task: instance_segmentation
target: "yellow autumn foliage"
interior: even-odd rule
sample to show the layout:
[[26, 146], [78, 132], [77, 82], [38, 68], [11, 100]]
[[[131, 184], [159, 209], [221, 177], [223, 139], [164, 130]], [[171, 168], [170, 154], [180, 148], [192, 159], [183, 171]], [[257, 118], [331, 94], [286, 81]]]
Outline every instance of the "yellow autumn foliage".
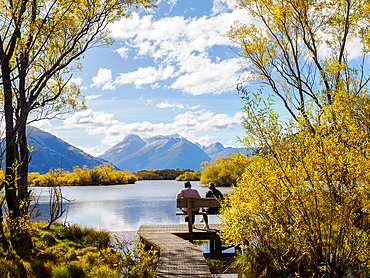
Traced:
[[[326, 1], [239, 0], [236, 4], [252, 17], [248, 24], [237, 22], [230, 29], [229, 38], [240, 47], [238, 52], [245, 60], [245, 78], [238, 88], [243, 95], [244, 105], [244, 116], [242, 123], [246, 133], [243, 141], [246, 147], [258, 148], [259, 152], [248, 166], [233, 193], [226, 196], [221, 217], [224, 225], [221, 236], [226, 243], [243, 247], [244, 251], [237, 261], [247, 277], [368, 277], [370, 266], [370, 141], [370, 107], [368, 63], [369, 55], [369, 13], [370, 1]], [[362, 51], [355, 60], [350, 53], [355, 47], [354, 41], [361, 47]], [[251, 87], [250, 83], [259, 84], [260, 88]]]
[[[265, 135], [266, 142], [274, 143], [261, 150], [253, 162], [249, 164], [238, 186], [234, 187], [233, 194], [226, 196], [226, 205], [223, 211], [222, 221], [225, 225], [222, 236], [227, 243], [250, 248], [258, 248], [273, 269], [284, 275], [294, 273], [299, 276], [305, 276], [309, 273], [337, 273], [341, 271], [346, 274], [369, 269], [370, 249], [370, 201], [369, 197], [370, 165], [368, 157], [370, 150], [368, 130], [364, 129], [359, 122], [350, 115], [341, 115], [341, 121], [330, 124], [331, 113], [321, 116], [315, 125], [315, 134], [292, 121], [289, 129], [285, 129], [285, 138], [280, 140], [275, 135], [265, 131], [274, 125], [283, 128], [276, 118], [256, 117], [255, 123]], [[340, 107], [344, 103], [334, 103]]]
[[131, 173], [117, 170], [109, 163], [94, 167], [93, 169], [88, 169], [86, 165], [82, 169], [77, 166], [73, 168], [73, 172], [66, 171], [62, 169], [50, 170], [47, 174], [41, 175], [38, 173], [30, 173], [28, 183], [32, 186], [56, 186], [60, 185], [64, 186], [83, 185], [102, 185], [125, 184], [135, 183], [137, 181], [137, 177]]
[[246, 167], [252, 159], [241, 153], [235, 153], [225, 157], [220, 157], [216, 159], [213, 159], [209, 162], [203, 162], [201, 167], [202, 171], [201, 174], [200, 183], [207, 184], [211, 182], [218, 186], [227, 186], [236, 185], [238, 180], [239, 180], [244, 172]]

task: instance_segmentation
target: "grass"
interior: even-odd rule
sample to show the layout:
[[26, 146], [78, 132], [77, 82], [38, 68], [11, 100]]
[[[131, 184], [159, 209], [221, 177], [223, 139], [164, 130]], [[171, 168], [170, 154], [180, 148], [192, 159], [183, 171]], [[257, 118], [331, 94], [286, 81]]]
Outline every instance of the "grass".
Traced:
[[17, 251], [11, 247], [7, 251], [0, 247], [0, 277], [36, 277], [40, 278], [47, 277], [73, 278], [92, 277], [156, 277], [156, 265], [158, 258], [157, 252], [154, 250], [145, 251], [143, 243], [137, 242], [135, 243], [133, 248], [122, 242], [118, 242], [118, 248], [112, 248], [110, 245], [110, 236], [109, 232], [96, 230], [77, 226], [67, 226], [57, 223], [51, 226], [50, 230], [41, 229], [46, 223], [32, 223], [29, 229], [32, 241], [32, 248], [23, 249], [19, 247]]
[[239, 272], [239, 270], [234, 267], [233, 260], [234, 262], [234, 257], [232, 256], [223, 255], [223, 257], [221, 258], [216, 258], [206, 257], [206, 261], [209, 268], [212, 274], [235, 274]]

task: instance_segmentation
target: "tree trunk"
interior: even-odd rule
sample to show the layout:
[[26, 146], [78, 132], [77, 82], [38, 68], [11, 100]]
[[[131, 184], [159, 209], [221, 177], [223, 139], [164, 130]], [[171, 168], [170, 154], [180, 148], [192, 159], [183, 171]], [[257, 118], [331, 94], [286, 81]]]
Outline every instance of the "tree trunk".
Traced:
[[13, 122], [13, 114], [12, 91], [10, 81], [11, 81], [9, 67], [2, 65], [4, 94], [5, 121], [6, 125], [6, 151], [5, 176], [4, 183], [6, 200], [9, 211], [9, 217], [11, 221], [15, 219], [20, 216], [19, 204], [18, 202], [16, 185], [15, 180], [16, 163], [15, 150], [16, 147], [15, 140], [16, 133], [15, 132]]
[[0, 204], [0, 245], [4, 248], [2, 249], [7, 250], [9, 248], [9, 244], [8, 241], [5, 236], [4, 231], [3, 223], [4, 220], [2, 208], [3, 208], [3, 200]]
[[3, 184], [5, 188], [5, 197], [8, 209], [8, 217], [7, 222], [10, 229], [10, 241], [14, 247], [22, 246], [22, 242], [26, 239], [24, 232], [24, 225], [19, 206], [19, 201], [17, 195], [16, 172], [18, 165], [18, 160], [16, 156], [16, 150], [17, 146], [16, 141], [16, 131], [14, 125], [14, 121], [13, 96], [12, 92], [10, 71], [7, 63], [3, 59], [2, 67], [4, 95], [5, 124], [6, 126], [6, 147], [5, 178]]
[[17, 182], [18, 188], [18, 195], [20, 206], [21, 214], [23, 217], [27, 217], [30, 201], [30, 194], [28, 191], [27, 183], [28, 173], [29, 157], [29, 153], [26, 134], [26, 122], [22, 118], [22, 122], [19, 127], [18, 134], [18, 140], [20, 156], [20, 165], [18, 169], [17, 168], [18, 176]]
[[20, 63], [19, 86], [19, 91], [18, 106], [16, 110], [16, 122], [18, 138], [17, 142], [19, 147], [19, 151], [18, 158], [20, 162], [20, 166], [17, 170], [17, 174], [18, 196], [20, 204], [21, 213], [23, 217], [27, 217], [30, 200], [29, 193], [27, 187], [28, 168], [29, 160], [29, 152], [27, 143], [26, 126], [28, 116], [29, 112], [29, 105], [26, 99], [26, 82], [27, 70], [29, 66], [29, 58], [27, 52], [21, 55]]

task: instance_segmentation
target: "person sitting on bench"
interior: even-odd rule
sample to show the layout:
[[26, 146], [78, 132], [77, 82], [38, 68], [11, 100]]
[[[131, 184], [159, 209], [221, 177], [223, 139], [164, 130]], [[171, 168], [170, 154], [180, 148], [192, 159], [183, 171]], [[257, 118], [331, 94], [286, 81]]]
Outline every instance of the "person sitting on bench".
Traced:
[[[218, 199], [216, 200], [221, 200], [223, 199], [223, 195], [219, 190], [215, 188], [215, 186], [212, 182], [210, 183], [209, 184], [209, 191], [206, 192], [206, 198], [208, 197], [212, 197]], [[219, 213], [219, 208], [212, 208], [206, 207], [202, 209], [202, 211], [208, 213], [206, 214], [203, 214], [203, 219], [199, 222], [205, 222], [205, 225], [203, 229], [209, 230], [208, 220], [208, 216], [207, 214], [217, 214]]]
[[[184, 188], [180, 190], [180, 191], [176, 196], [177, 199], [184, 199], [201, 198], [200, 194], [199, 193], [196, 189], [192, 189], [191, 187], [191, 183], [188, 181], [187, 180], [184, 184]], [[192, 223], [193, 223], [192, 227], [195, 228], [195, 224], [194, 226], [195, 220], [195, 216], [193, 213], [192, 218]], [[181, 208], [182, 211], [186, 213], [188, 212], [188, 209], [186, 208]], [[199, 211], [199, 208], [193, 208], [192, 211], [197, 212]], [[185, 216], [185, 220], [186, 218], [188, 216]]]

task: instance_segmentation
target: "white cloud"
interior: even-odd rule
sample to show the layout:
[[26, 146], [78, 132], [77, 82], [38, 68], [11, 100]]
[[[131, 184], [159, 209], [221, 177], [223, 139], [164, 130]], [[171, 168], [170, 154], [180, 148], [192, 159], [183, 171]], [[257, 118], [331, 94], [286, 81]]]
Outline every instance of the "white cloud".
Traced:
[[127, 58], [128, 56], [129, 49], [126, 47], [122, 47], [116, 50], [116, 52], [120, 54], [119, 55], [123, 58]]
[[159, 103], [156, 106], [156, 107], [164, 109], [165, 108], [174, 108], [183, 109], [186, 107], [183, 104], [179, 103], [170, 103], [167, 101]]
[[[359, 38], [350, 38], [346, 43], [346, 51], [348, 56], [347, 57], [349, 61], [360, 57], [363, 56], [361, 39]], [[319, 48], [318, 50], [318, 54], [320, 58], [326, 59], [330, 59], [330, 57], [333, 53], [332, 49], [327, 44], [323, 43], [322, 43]], [[315, 35], [323, 42], [328, 41], [333, 41], [333, 38], [331, 34], [327, 33], [323, 33], [322, 31], [318, 31]], [[305, 58], [307, 60], [311, 62], [312, 62], [311, 52], [307, 52]], [[302, 46], [303, 51], [305, 48], [305, 46]]]
[[91, 95], [85, 97], [87, 98], [85, 99], [90, 100], [95, 99], [101, 96], [101, 94], [96, 95], [94, 94]]
[[102, 90], [114, 90], [116, 89], [115, 85], [110, 82], [107, 82], [107, 83], [103, 85]]
[[92, 79], [93, 83], [91, 86], [91, 87], [95, 86], [99, 87], [104, 84], [107, 83], [109, 83], [112, 79], [112, 70], [108, 69], [106, 69], [100, 68], [98, 72], [97, 76], [93, 77]]
[[100, 134], [105, 133], [107, 126], [113, 124], [117, 122], [114, 118], [114, 114], [107, 114], [101, 111], [94, 111], [90, 109], [86, 109], [88, 110], [80, 111], [75, 113], [71, 116], [64, 120], [64, 124], [62, 128], [64, 129], [68, 129], [76, 127], [83, 128], [91, 135]]
[[181, 126], [187, 128], [192, 128], [198, 131], [218, 130], [229, 129], [233, 128], [236, 125], [240, 123], [241, 119], [241, 112], [236, 113], [234, 117], [230, 117], [229, 115], [225, 114], [215, 114], [212, 112], [206, 112], [202, 111], [190, 112], [189, 111], [182, 114], [177, 115], [173, 124], [172, 123], [173, 127]]
[[179, 135], [183, 137], [192, 142], [196, 142], [203, 146], [208, 145], [210, 141], [210, 140], [214, 138], [214, 136], [207, 135], [201, 136], [200, 137], [196, 135], [197, 134], [193, 131], [186, 131], [182, 132], [179, 132]]
[[347, 50], [351, 50], [348, 53], [348, 58], [349, 60], [358, 58], [362, 56], [363, 54], [362, 49], [363, 45], [360, 39], [361, 38], [356, 38], [349, 42], [347, 46]]
[[151, 87], [153, 90], [156, 89], [160, 88], [160, 85], [157, 83], [153, 84], [152, 83]]
[[[254, 23], [260, 26], [261, 22], [254, 21], [247, 11], [240, 9], [230, 10], [234, 8], [237, 0], [213, 0], [213, 15], [196, 18], [186, 18], [182, 16], [167, 17], [156, 20], [153, 15], [141, 16], [134, 12], [132, 19], [123, 19], [110, 26], [113, 36], [124, 41], [129, 48], [136, 50], [137, 58], [149, 57], [155, 60], [157, 67], [140, 68], [134, 72], [124, 73], [116, 80], [111, 89], [124, 84], [133, 84], [138, 88], [144, 85], [154, 84], [158, 87], [157, 81], [172, 78], [171, 83], [168, 88], [177, 89], [192, 95], [211, 94], [220, 94], [234, 89], [237, 79], [241, 74], [240, 69], [243, 61], [239, 58], [222, 58], [218, 56], [212, 57], [214, 46], [227, 46], [231, 44], [226, 34], [235, 19], [245, 23]], [[348, 44], [349, 54], [349, 60], [361, 56], [361, 43], [357, 40]], [[320, 51], [321, 56], [327, 55], [328, 48], [322, 47]], [[165, 75], [161, 72], [166, 68], [170, 74]]]
[[174, 66], [168, 66], [165, 68], [161, 67], [157, 69], [149, 66], [150, 67], [142, 68], [140, 67], [137, 71], [126, 73], [121, 73], [119, 77], [112, 83], [112, 87], [116, 87], [118, 85], [128, 84], [132, 83], [135, 84], [136, 88], [140, 88], [142, 85], [154, 83], [158, 81], [167, 79], [171, 77], [174, 71]]
[[110, 25], [110, 29], [114, 37], [122, 39], [128, 39], [136, 36], [136, 35], [146, 31], [151, 24], [150, 22], [152, 18], [152, 16], [150, 15], [140, 18], [138, 14], [134, 12], [130, 18], [126, 19], [127, 18], [122, 18], [121, 20], [114, 23]]
[[146, 105], [152, 105], [154, 101], [154, 100], [152, 97], [151, 99], [147, 99], [146, 102], [145, 106]]
[[193, 110], [198, 109], [200, 106], [201, 105], [191, 106], [187, 105], [187, 108]]
[[[173, 78], [174, 80], [170, 88], [182, 90], [187, 93], [194, 95], [210, 93], [222, 93], [233, 88], [240, 73], [241, 60], [235, 58], [222, 60], [219, 56], [215, 57], [215, 63], [213, 63], [209, 53], [214, 46], [226, 46], [230, 44], [226, 34], [233, 22], [237, 20], [245, 21], [250, 19], [244, 10], [237, 10], [210, 17], [204, 16], [200, 18], [168, 17], [157, 20], [151, 15], [140, 16], [134, 12], [132, 19], [123, 19], [110, 26], [113, 36], [124, 41], [128, 47], [137, 50], [137, 58], [143, 57], [151, 57], [156, 61], [157, 67], [140, 68], [134, 72], [124, 73], [114, 82], [114, 86], [126, 84], [133, 84], [138, 88], [143, 85], [154, 84], [158, 81]], [[234, 5], [234, 0], [214, 1], [227, 6]], [[168, 75], [162, 71], [167, 70]]]
[[232, 140], [231, 138], [230, 140], [229, 140], [225, 143], [223, 143], [224, 147], [240, 148], [238, 149], [243, 150], [243, 147], [239, 147], [240, 143], [240, 142], [237, 141], [237, 139]]
[[50, 121], [46, 119], [42, 119], [44, 120], [39, 120], [31, 123], [31, 126], [33, 126], [41, 129], [47, 132], [51, 132], [52, 125]]
[[129, 46], [137, 48], [139, 55], [148, 55], [155, 58], [174, 59], [181, 59], [186, 57], [195, 51], [203, 52], [215, 45], [228, 45], [229, 41], [226, 34], [232, 22], [238, 17], [239, 11], [234, 11], [236, 12], [223, 14], [213, 17], [190, 18], [186, 19], [179, 16], [162, 18], [159, 20], [154, 20], [152, 15], [147, 15], [140, 18], [138, 14], [134, 14], [132, 19], [123, 19], [111, 26], [112, 33], [116, 38], [125, 39], [131, 38], [128, 42]]
[[202, 131], [206, 131], [225, 130], [234, 128], [236, 125], [240, 124], [241, 115], [240, 111], [233, 116], [230, 116], [226, 114], [215, 114], [211, 112], [198, 111], [192, 112], [189, 111], [182, 114], [177, 115], [172, 123], [158, 123], [154, 124], [148, 121], [126, 124], [122, 122], [116, 122], [105, 130], [105, 137], [101, 143], [112, 146], [122, 140], [126, 136], [132, 134], [136, 134], [144, 138], [159, 135], [168, 135], [178, 133], [187, 138], [186, 136], [190, 136], [190, 140], [197, 138], [195, 141], [205, 144], [208, 139], [209, 141], [212, 137], [203, 136], [198, 138], [195, 132]]
[[[239, 112], [232, 116], [225, 114], [216, 114], [212, 112], [208, 112], [203, 110], [195, 111], [188, 111], [177, 115], [172, 122], [166, 123], [152, 123], [148, 121], [130, 123], [128, 124], [115, 120], [113, 114], [102, 112], [104, 111], [94, 111], [88, 108], [88, 110], [76, 112], [70, 117], [64, 120], [64, 125], [59, 129], [82, 128], [90, 135], [102, 134], [104, 138], [101, 142], [106, 145], [113, 146], [129, 134], [136, 134], [143, 138], [161, 135], [169, 135], [177, 133], [191, 141], [198, 142], [203, 145], [213, 138], [211, 135], [199, 136], [197, 132], [207, 132], [221, 130], [230, 130], [239, 125], [242, 113]], [[96, 147], [88, 149], [87, 147], [80, 147], [89, 153], [96, 154], [103, 150], [103, 147]], [[48, 126], [48, 121], [43, 124]]]
[[[171, 11], [176, 4], [177, 0], [166, 0], [162, 2], [166, 2], [170, 5], [170, 9]], [[157, 4], [158, 4], [163, 1], [159, 0], [158, 0]]]
[[72, 78], [74, 77], [72, 77], [69, 81], [70, 84], [73, 83], [77, 85], [81, 85], [81, 84], [83, 80], [81, 77]]
[[212, 13], [216, 14], [221, 12], [225, 12], [234, 8], [236, 4], [236, 0], [214, 0], [213, 3]]
[[225, 60], [219, 63], [211, 63], [209, 59], [202, 59], [194, 57], [196, 61], [189, 60], [182, 66], [187, 69], [187, 73], [178, 78], [170, 87], [174, 89], [180, 89], [192, 95], [198, 95], [210, 93], [219, 94], [234, 89], [236, 85], [239, 71], [242, 64], [239, 59], [235, 59]]

